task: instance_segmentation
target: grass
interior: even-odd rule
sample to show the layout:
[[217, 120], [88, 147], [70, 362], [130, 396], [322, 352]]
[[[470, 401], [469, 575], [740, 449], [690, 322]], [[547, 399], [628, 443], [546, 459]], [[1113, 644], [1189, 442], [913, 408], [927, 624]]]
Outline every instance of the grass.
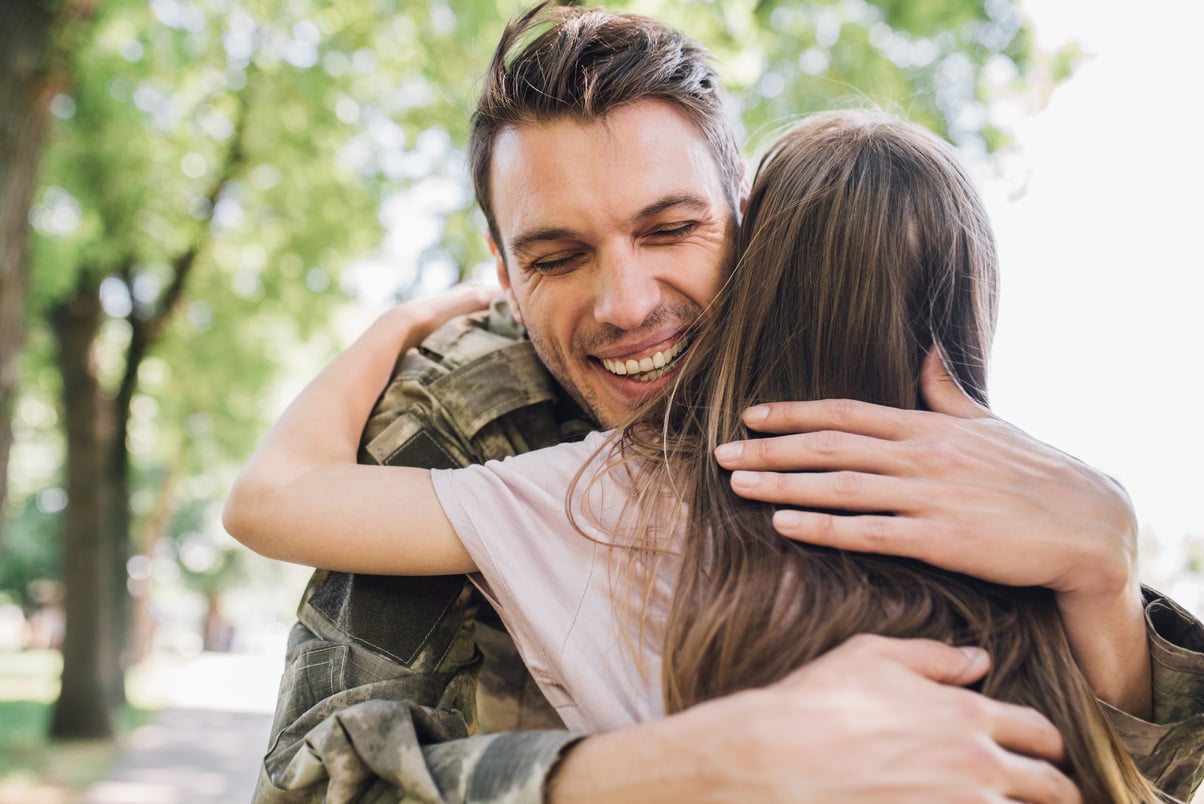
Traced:
[[[27, 804], [65, 804], [75, 800], [83, 789], [103, 776], [116, 759], [120, 746], [118, 741], [98, 740], [50, 742], [47, 735], [61, 668], [60, 655], [53, 651], [27, 651], [16, 653], [0, 653], [0, 804], [20, 802]], [[123, 736], [150, 719], [151, 710], [128, 707], [118, 714], [117, 731]]]

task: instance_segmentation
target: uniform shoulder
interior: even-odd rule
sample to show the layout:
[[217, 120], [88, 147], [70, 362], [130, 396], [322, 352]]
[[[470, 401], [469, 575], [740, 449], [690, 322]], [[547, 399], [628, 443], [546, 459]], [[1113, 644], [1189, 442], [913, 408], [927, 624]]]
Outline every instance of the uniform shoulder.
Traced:
[[516, 454], [578, 435], [588, 428], [577, 423], [585, 418], [544, 367], [502, 298], [485, 313], [455, 319], [434, 332], [418, 349], [404, 355], [365, 428], [361, 458], [370, 462], [448, 468]]

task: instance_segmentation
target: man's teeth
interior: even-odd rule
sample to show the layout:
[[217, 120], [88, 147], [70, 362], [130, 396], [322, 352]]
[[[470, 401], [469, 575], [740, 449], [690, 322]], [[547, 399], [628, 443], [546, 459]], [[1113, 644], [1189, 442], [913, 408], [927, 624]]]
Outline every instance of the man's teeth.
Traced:
[[602, 359], [601, 361], [605, 368], [614, 374], [646, 382], [656, 379], [663, 375], [676, 358], [685, 350], [685, 341], [679, 341], [666, 351], [659, 351], [650, 356], [639, 360], [631, 359], [624, 360], [612, 359]]

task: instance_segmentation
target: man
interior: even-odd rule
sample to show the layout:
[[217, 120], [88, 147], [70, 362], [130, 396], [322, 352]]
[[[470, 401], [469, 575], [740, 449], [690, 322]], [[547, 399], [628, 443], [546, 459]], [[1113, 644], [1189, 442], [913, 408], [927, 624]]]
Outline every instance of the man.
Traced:
[[[561, 801], [714, 799], [734, 801], [900, 799], [935, 801], [972, 792], [1032, 801], [1076, 801], [1076, 791], [1058, 769], [1060, 738], [1040, 715], [963, 690], [986, 671], [987, 656], [927, 642], [857, 638], [770, 688], [719, 699], [658, 722], [586, 738], [559, 730], [528, 679], [513, 675], [515, 656], [463, 578], [390, 579], [318, 573], [305, 594], [257, 800]], [[683, 331], [711, 299], [742, 198], [740, 158], [722, 112], [718, 82], [697, 45], [653, 22], [577, 8], [525, 14], [503, 34], [474, 119], [470, 167], [511, 311], [497, 306], [484, 323], [453, 322], [405, 359], [366, 430], [365, 460], [443, 467], [500, 457], [620, 423], [647, 395], [672, 382], [674, 362], [688, 347]], [[839, 402], [776, 406], [756, 428], [787, 435], [746, 444], [723, 460], [731, 468], [810, 472], [763, 475], [749, 495], [787, 504], [896, 513], [815, 521], [803, 535], [850, 547], [921, 556], [933, 563], [1057, 590], [1076, 655], [1146, 772], [1180, 796], [1199, 782], [1204, 634], [1164, 601], [1148, 606], [1159, 632], [1150, 648], [1134, 565], [1134, 516], [1122, 491], [1107, 479], [976, 409], [936, 373], [926, 380], [926, 400], [936, 413], [913, 414]], [[482, 726], [532, 729], [466, 737], [476, 728], [472, 684], [480, 663]], [[902, 508], [916, 486], [929, 507]], [[1011, 550], [1013, 534], [1024, 534], [1031, 550]]]

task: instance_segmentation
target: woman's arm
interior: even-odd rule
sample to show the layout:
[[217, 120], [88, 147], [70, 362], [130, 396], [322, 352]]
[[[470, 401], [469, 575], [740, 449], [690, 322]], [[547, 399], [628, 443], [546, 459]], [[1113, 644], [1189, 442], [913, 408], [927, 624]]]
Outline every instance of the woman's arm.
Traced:
[[485, 308], [492, 294], [485, 288], [464, 286], [432, 299], [401, 304], [382, 315], [302, 391], [269, 432], [234, 483], [223, 513], [223, 525], [236, 539], [265, 556], [332, 570], [381, 574], [447, 574], [472, 571], [476, 568], [443, 513], [426, 470], [358, 465], [356, 461], [360, 434], [373, 406], [390, 377], [399, 354], [418, 345], [429, 333], [451, 317]]

